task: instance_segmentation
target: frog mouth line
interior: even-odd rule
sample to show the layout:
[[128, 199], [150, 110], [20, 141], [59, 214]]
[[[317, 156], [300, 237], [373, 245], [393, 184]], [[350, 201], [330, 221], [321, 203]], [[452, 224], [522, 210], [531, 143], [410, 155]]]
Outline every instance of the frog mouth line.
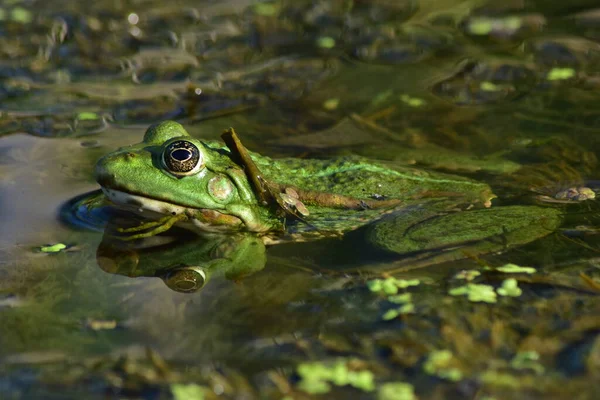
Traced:
[[186, 205], [175, 203], [169, 200], [163, 199], [153, 199], [148, 197], [141, 193], [137, 193], [117, 183], [114, 174], [108, 172], [101, 163], [96, 164], [95, 179], [108, 199], [120, 205], [130, 206], [136, 208], [145, 207], [145, 205], [154, 202], [161, 203], [163, 209], [166, 207], [179, 207], [183, 209], [194, 208]]
[[[109, 200], [114, 203], [128, 208], [132, 211], [144, 217], [149, 217], [146, 212], [147, 211], [163, 215], [172, 215], [189, 214], [190, 207], [175, 204], [153, 199], [119, 190], [102, 187], [102, 191]], [[219, 211], [207, 209], [192, 208], [195, 216], [191, 222], [181, 223], [199, 232], [220, 232], [238, 231], [240, 226], [244, 226], [240, 218], [232, 215], [220, 213]]]
[[95, 176], [96, 181], [100, 186], [107, 198], [117, 204], [125, 206], [129, 206], [135, 209], [144, 208], [149, 209], [148, 205], [152, 205], [152, 210], [162, 214], [172, 214], [174, 210], [170, 208], [178, 209], [177, 214], [188, 209], [201, 210], [192, 206], [175, 202], [169, 199], [160, 199], [150, 198], [141, 193], [137, 193], [129, 188], [118, 183], [115, 177], [115, 174], [108, 170], [100, 160], [96, 165]]
[[185, 213], [190, 207], [182, 205], [149, 198], [145, 196], [118, 189], [101, 188], [106, 197], [112, 202], [119, 205], [127, 206], [139, 211], [148, 210], [164, 215]]

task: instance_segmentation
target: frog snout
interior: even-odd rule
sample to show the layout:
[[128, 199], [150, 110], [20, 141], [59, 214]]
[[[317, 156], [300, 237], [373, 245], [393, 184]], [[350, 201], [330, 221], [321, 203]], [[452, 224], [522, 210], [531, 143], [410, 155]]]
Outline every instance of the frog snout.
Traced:
[[114, 157], [109, 156], [105, 156], [98, 160], [95, 166], [94, 175], [95, 180], [102, 186], [109, 186], [115, 179], [115, 173], [110, 166], [114, 161]]
[[127, 153], [112, 154], [103, 157], [96, 163], [94, 175], [97, 182], [104, 187], [108, 186], [109, 187], [115, 186], [115, 184], [119, 179], [123, 171], [127, 169], [128, 164], [131, 164], [131, 161], [136, 158], [136, 154], [127, 152]]

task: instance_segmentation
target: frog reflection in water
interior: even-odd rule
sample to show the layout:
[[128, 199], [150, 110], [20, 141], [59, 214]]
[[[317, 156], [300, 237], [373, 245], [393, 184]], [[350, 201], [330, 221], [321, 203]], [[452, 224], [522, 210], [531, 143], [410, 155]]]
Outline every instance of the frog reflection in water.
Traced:
[[[418, 266], [500, 250], [537, 239], [554, 231], [561, 222], [560, 212], [552, 208], [529, 206], [490, 207], [493, 194], [488, 185], [462, 177], [397, 166], [390, 167], [354, 157], [319, 160], [287, 158], [273, 159], [247, 151], [231, 128], [222, 135], [226, 143], [199, 140], [190, 136], [180, 124], [172, 121], [166, 121], [149, 127], [141, 143], [122, 148], [101, 158], [96, 165], [96, 178], [106, 198], [112, 203], [147, 218], [142, 225], [119, 229], [123, 240], [148, 238], [168, 230], [175, 225], [194, 230], [209, 237], [215, 234], [238, 232], [251, 232], [265, 244], [307, 240], [336, 236], [361, 228], [363, 246], [398, 255]], [[82, 202], [88, 209], [100, 204], [97, 197]]]
[[187, 293], [198, 291], [213, 277], [221, 275], [227, 279], [236, 281], [263, 269], [266, 263], [265, 247], [259, 237], [249, 233], [239, 233], [231, 235], [216, 235], [208, 239], [186, 235], [164, 236], [129, 242], [118, 239], [106, 232], [96, 252], [96, 260], [101, 269], [109, 273], [133, 277], [159, 277], [171, 289], [178, 292]]

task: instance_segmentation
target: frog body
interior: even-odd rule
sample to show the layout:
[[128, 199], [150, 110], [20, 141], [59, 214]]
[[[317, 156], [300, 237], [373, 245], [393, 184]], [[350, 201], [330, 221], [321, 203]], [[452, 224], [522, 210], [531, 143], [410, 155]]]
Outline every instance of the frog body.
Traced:
[[[240, 161], [240, 154], [231, 145], [215, 141], [204, 141], [190, 136], [180, 124], [172, 121], [166, 121], [149, 127], [142, 142], [116, 150], [98, 161], [95, 174], [106, 198], [114, 204], [142, 215], [150, 221], [121, 231], [125, 239], [146, 238], [165, 231], [176, 225], [203, 233], [253, 232], [267, 245], [288, 241], [303, 241], [342, 234], [366, 226], [367, 242], [397, 254], [452, 248], [507, 234], [502, 225], [502, 212], [510, 216], [509, 232], [528, 228], [533, 218], [552, 215], [544, 228], [519, 243], [532, 240], [549, 233], [559, 225], [560, 217], [556, 211], [537, 207], [489, 207], [494, 196], [488, 185], [467, 178], [405, 167], [391, 166], [355, 157], [346, 157], [320, 160], [293, 158], [274, 159], [250, 152], [248, 161]], [[473, 221], [474, 230], [461, 224], [461, 232], [450, 229], [452, 236], [446, 235], [442, 224], [436, 227], [436, 220], [450, 221], [456, 211], [480, 212]], [[96, 203], [87, 201], [87, 208], [93, 208]], [[415, 234], [416, 228], [430, 229]], [[486, 222], [492, 225], [489, 230], [484, 229]], [[417, 239], [409, 239], [407, 235], [416, 235]], [[525, 222], [518, 223], [521, 213]]]
[[291, 191], [311, 213], [300, 221], [283, 217], [260, 201], [245, 172], [230, 150], [220, 142], [198, 140], [190, 136], [179, 123], [167, 121], [149, 128], [142, 142], [110, 153], [97, 162], [96, 177], [108, 199], [117, 204], [164, 215], [185, 215], [184, 219], [199, 231], [249, 231], [264, 235], [284, 237], [288, 234], [295, 235], [296, 240], [305, 234], [342, 233], [359, 227], [401, 207], [454, 197], [457, 205], [488, 204], [493, 195], [487, 185], [463, 178], [408, 168], [391, 168], [359, 158], [349, 157], [326, 160], [316, 160], [289, 158], [276, 160], [253, 153], [249, 153], [263, 180], [277, 186], [282, 192]]

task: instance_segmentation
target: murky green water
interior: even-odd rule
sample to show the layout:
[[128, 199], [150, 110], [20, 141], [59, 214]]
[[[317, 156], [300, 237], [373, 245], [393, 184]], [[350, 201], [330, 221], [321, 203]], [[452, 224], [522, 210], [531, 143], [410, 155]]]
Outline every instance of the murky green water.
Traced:
[[[96, 2], [12, 0], [0, 4], [0, 399], [160, 398], [305, 399], [309, 398], [446, 399], [593, 399], [600, 389], [600, 273], [597, 199], [561, 201], [559, 193], [572, 187], [600, 190], [597, 154], [600, 149], [600, 9], [595, 1], [551, 2], [430, 0], [318, 1], [100, 1]], [[559, 212], [564, 220], [557, 231], [521, 247], [497, 236], [492, 255], [463, 251], [454, 262], [430, 263], [368, 253], [359, 239], [284, 244], [267, 248], [265, 266], [260, 254], [238, 268], [211, 274], [202, 290], [192, 293], [173, 292], [160, 277], [172, 266], [206, 262], [215, 251], [186, 233], [170, 244], [156, 243], [147, 249], [113, 249], [101, 232], [69, 226], [59, 220], [59, 209], [72, 197], [97, 188], [92, 171], [97, 158], [121, 146], [139, 142], [148, 124], [175, 118], [196, 138], [217, 139], [224, 128], [234, 126], [249, 149], [273, 157], [329, 158], [339, 155], [359, 155], [401, 165], [462, 175], [488, 183], [497, 195], [492, 207], [536, 204]], [[57, 253], [40, 251], [41, 245], [67, 245]], [[534, 269], [501, 270], [506, 263]], [[227, 255], [245, 261], [246, 254]]]

